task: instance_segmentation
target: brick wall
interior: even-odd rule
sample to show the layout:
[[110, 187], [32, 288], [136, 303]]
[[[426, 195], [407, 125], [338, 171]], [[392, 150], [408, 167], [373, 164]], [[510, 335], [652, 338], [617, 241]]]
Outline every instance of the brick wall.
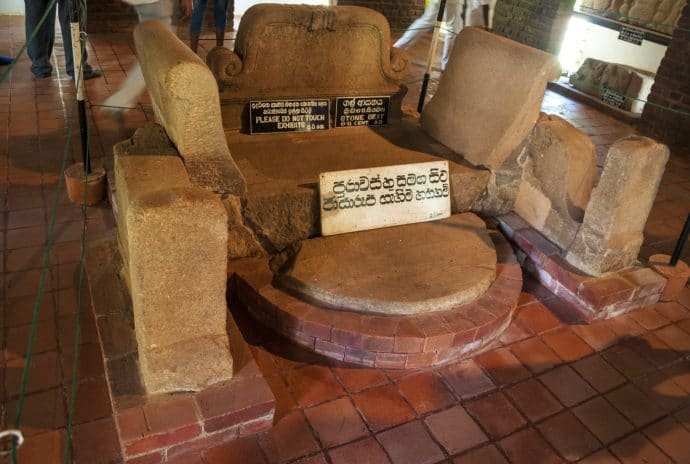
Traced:
[[402, 31], [408, 27], [413, 21], [423, 13], [424, 9], [424, 0], [339, 0], [337, 5], [349, 5], [366, 7], [371, 8], [383, 14], [388, 20], [392, 31]]
[[567, 22], [572, 13], [574, 0], [498, 0], [495, 7], [493, 21], [493, 28], [496, 33], [514, 40], [554, 54], [558, 53], [567, 26]]
[[[134, 27], [138, 22], [138, 18], [134, 9], [131, 5], [119, 0], [87, 0], [87, 32], [103, 34], [124, 34], [131, 35]], [[203, 31], [214, 31], [214, 0], [207, 0], [207, 6], [204, 24]], [[232, 30], [233, 22], [234, 0], [229, 0], [228, 21], [227, 30]], [[177, 33], [182, 37], [188, 37], [188, 22], [181, 23]]]
[[[685, 8], [658, 70], [648, 101], [666, 107], [681, 111], [690, 114], [690, 2]], [[675, 112], [646, 103], [638, 130], [667, 144], [687, 149], [690, 144], [690, 115]]]

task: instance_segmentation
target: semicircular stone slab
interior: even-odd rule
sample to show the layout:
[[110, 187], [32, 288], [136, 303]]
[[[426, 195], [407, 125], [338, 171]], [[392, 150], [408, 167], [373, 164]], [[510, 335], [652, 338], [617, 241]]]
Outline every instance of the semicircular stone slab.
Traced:
[[473, 301], [487, 290], [496, 277], [496, 251], [483, 221], [470, 212], [441, 220], [305, 240], [288, 265], [276, 273], [274, 284], [303, 300], [332, 308], [386, 315], [407, 315], [443, 311]]

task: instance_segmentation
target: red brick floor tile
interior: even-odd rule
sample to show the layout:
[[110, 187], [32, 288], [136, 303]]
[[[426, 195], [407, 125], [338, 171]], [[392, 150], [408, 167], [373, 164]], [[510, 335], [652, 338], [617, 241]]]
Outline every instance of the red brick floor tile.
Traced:
[[333, 367], [332, 370], [348, 392], [353, 393], [357, 393], [363, 390], [388, 383], [388, 379], [384, 373], [379, 369], [359, 368], [347, 368]]
[[42, 269], [31, 270], [11, 273], [5, 275], [5, 295], [9, 298], [19, 297], [32, 295], [33, 296], [38, 294], [40, 282], [43, 281], [43, 291], [48, 292], [54, 288], [54, 283], [51, 270], [46, 271], [45, 276], [42, 281]]
[[[77, 381], [92, 380], [104, 377], [105, 373], [103, 363], [103, 356], [101, 352], [100, 345], [93, 343], [89, 343], [80, 345], [78, 354], [77, 377]], [[64, 381], [71, 383], [74, 365], [74, 352], [72, 346], [67, 349], [63, 349], [61, 357], [63, 376]]]
[[648, 427], [644, 431], [645, 435], [658, 447], [676, 462], [681, 463], [685, 463], [690, 462], [690, 432], [677, 422], [671, 418], [666, 418]]
[[44, 246], [39, 246], [35, 247], [29, 247], [7, 250], [5, 261], [6, 269], [5, 267], [6, 272], [17, 272], [35, 269], [43, 268], [45, 248]]
[[565, 411], [546, 420], [537, 426], [546, 439], [566, 460], [571, 462], [581, 459], [601, 447], [599, 442], [582, 424], [570, 411]]
[[542, 340], [564, 361], [570, 362], [579, 360], [592, 353], [592, 350], [589, 345], [571, 331], [567, 326], [553, 331], [543, 335]]
[[620, 461], [615, 457], [606, 449], [602, 449], [587, 457], [580, 461], [579, 460], [579, 464], [620, 464]]
[[42, 208], [36, 208], [8, 211], [7, 218], [7, 229], [13, 229], [37, 226], [45, 226], [47, 223], [47, 214], [46, 209], [41, 207]]
[[391, 459], [394, 464], [432, 464], [443, 460], [445, 456], [442, 451], [430, 436], [420, 421], [413, 421], [379, 434], [377, 438]]
[[[526, 417], [534, 423], [561, 410], [563, 407], [555, 397], [536, 379], [529, 379], [514, 386], [506, 390], [507, 395], [514, 401], [517, 406]], [[538, 401], [534, 400], [538, 397]]]
[[373, 438], [367, 438], [338, 448], [332, 449], [328, 452], [332, 464], [388, 464], [390, 461], [379, 443]]
[[667, 318], [659, 313], [652, 307], [648, 307], [635, 310], [628, 313], [635, 321], [647, 330], [654, 330], [666, 325], [669, 323]]
[[459, 397], [464, 400], [472, 398], [496, 388], [490, 379], [473, 360], [468, 360], [446, 366], [440, 369], [440, 373], [448, 384]]
[[525, 421], [521, 415], [501, 392], [495, 392], [465, 405], [467, 410], [481, 425], [491, 438], [495, 439], [509, 434], [521, 427], [525, 425]]
[[677, 302], [673, 301], [674, 302], [662, 302], [658, 303], [653, 306], [656, 311], [670, 321], [678, 321], [689, 318], [690, 314], [686, 308]]
[[655, 335], [674, 350], [685, 353], [690, 352], [690, 334], [680, 329], [674, 325], [669, 325], [669, 326], [659, 329], [654, 332]]
[[635, 351], [658, 368], [672, 363], [678, 360], [684, 354], [676, 352], [672, 349], [658, 337], [653, 333], [647, 333], [639, 337], [627, 341], [627, 345], [631, 347]]
[[[26, 393], [36, 392], [49, 389], [53, 387], [57, 387], [61, 382], [59, 367], [59, 359], [56, 351], [41, 353], [32, 356], [29, 375], [27, 384]], [[22, 374], [24, 367], [26, 361], [22, 358], [12, 359], [7, 361], [7, 367], [5, 375], [6, 387], [7, 395], [11, 398], [19, 394]]]
[[540, 376], [539, 379], [565, 406], [570, 407], [587, 399], [595, 395], [596, 391], [588, 384], [569, 366], [562, 366]]
[[397, 383], [399, 389], [404, 398], [410, 403], [417, 414], [422, 415], [444, 408], [453, 404], [455, 400], [438, 375], [433, 371], [427, 371], [401, 379]]
[[325, 457], [323, 453], [318, 453], [313, 455], [299, 459], [296, 461], [294, 461], [294, 464], [328, 464]]
[[114, 421], [110, 416], [103, 419], [75, 426], [73, 430], [73, 444], [76, 461], [85, 463], [102, 464], [117, 462], [120, 458], [120, 446]]
[[[83, 382], [77, 385], [77, 389], [74, 416], [74, 423], [77, 424], [88, 422], [110, 416], [112, 412], [111, 404], [106, 380], [104, 378], [99, 380]], [[71, 394], [71, 384], [67, 388], [67, 396], [68, 402]]]
[[661, 369], [662, 374], [673, 381], [678, 386], [688, 393], [690, 393], [690, 360], [684, 360]]
[[41, 246], [45, 245], [47, 236], [46, 231], [46, 226], [41, 225], [39, 226], [35, 226], [15, 229], [6, 231], [6, 249], [10, 249]]
[[621, 437], [634, 429], [633, 425], [629, 422], [609, 403], [602, 397], [597, 397], [571, 410], [589, 430], [603, 443], [607, 444]]
[[411, 420], [415, 418], [415, 413], [399, 393], [395, 385], [391, 384], [370, 389], [353, 396], [353, 399], [357, 408], [363, 415], [367, 423], [373, 431], [379, 431]]
[[194, 400], [190, 397], [186, 396], [181, 396], [177, 397], [164, 397], [159, 399], [159, 401], [151, 401], [143, 407], [145, 417], [148, 428], [151, 433], [157, 433], [172, 430], [196, 423], [198, 419]]
[[633, 317], [628, 314], [624, 314], [604, 321], [603, 325], [607, 326], [610, 330], [620, 337], [634, 337], [646, 332], [646, 329], [639, 324]]
[[493, 445], [487, 445], [478, 449], [477, 449], [458, 457], [453, 460], [453, 464], [508, 464], [508, 462], [501, 452]]
[[[40, 353], [48, 351], [53, 351], [57, 349], [57, 340], [54, 320], [50, 318], [45, 318], [41, 321], [40, 319], [36, 329], [35, 338], [32, 350], [33, 353]], [[27, 344], [32, 328], [32, 324], [20, 326], [7, 329], [7, 355], [8, 359], [25, 357], [27, 350]]]
[[328, 367], [315, 365], [305, 367], [291, 370], [285, 374], [285, 378], [299, 406], [306, 407], [334, 399], [345, 394], [344, 392]]
[[602, 353], [603, 358], [629, 379], [641, 376], [654, 370], [655, 366], [627, 345], [617, 345], [607, 350]]
[[509, 345], [516, 342], [530, 337], [532, 334], [528, 331], [523, 328], [515, 322], [510, 324], [507, 330], [503, 332], [499, 338], [500, 342], [505, 345]]
[[437, 441], [445, 448], [448, 453], [452, 455], [467, 450], [487, 441], [487, 437], [463, 407], [458, 405], [452, 408], [433, 414], [428, 417], [424, 421]]
[[320, 449], [314, 438], [303, 414], [301, 411], [294, 411], [286, 415], [273, 425], [272, 429], [261, 436], [259, 440], [262, 447], [266, 454], [269, 458], [269, 462], [281, 462], [312, 454]]
[[531, 338], [512, 345], [510, 349], [517, 358], [531, 371], [535, 373], [539, 373], [549, 369], [561, 363], [561, 361], [553, 351], [538, 338]]
[[605, 395], [608, 401], [629, 420], [638, 427], [643, 426], [661, 417], [664, 413], [663, 408], [646, 395], [638, 388], [631, 384], [627, 384]]
[[363, 437], [369, 433], [364, 423], [349, 398], [341, 398], [304, 410], [304, 412], [317, 437], [324, 448], [330, 448]]
[[66, 442], [66, 436], [65, 429], [54, 430], [34, 436], [27, 437], [24, 443], [19, 449], [17, 455], [17, 463], [27, 464], [62, 463], [64, 457]]
[[256, 438], [251, 437], [234, 440], [221, 446], [209, 450], [203, 453], [206, 464], [228, 464], [232, 463], [253, 464], [263, 464], [266, 462], [260, 447]]
[[600, 322], [587, 325], [575, 325], [571, 326], [572, 331], [581, 338], [594, 349], [598, 351], [612, 345], [618, 341], [620, 337], [606, 325]]
[[275, 415], [277, 419], [294, 409], [297, 405], [288, 389], [284, 379], [278, 373], [270, 376], [264, 376], [276, 400], [276, 406]]
[[530, 373], [512, 353], [508, 348], [497, 348], [475, 358], [475, 360], [489, 375], [493, 380], [496, 385], [507, 385], [515, 383], [526, 378], [530, 377]]
[[600, 392], [606, 392], [620, 385], [625, 382], [625, 378], [615, 369], [599, 355], [595, 355], [583, 359], [572, 364], [572, 366], [587, 382]]
[[505, 453], [508, 459], [511, 464], [560, 464], [562, 461], [545, 440], [533, 429], [526, 429], [510, 436], [502, 440], [499, 445]]
[[670, 464], [673, 462], [666, 456], [649, 440], [639, 433], [636, 433], [621, 440], [610, 447], [615, 456], [625, 464], [653, 463], [656, 464]]
[[166, 458], [166, 464], [206, 464], [201, 455], [197, 453], [191, 453], [189, 454], [179, 455], [172, 458]]
[[540, 302], [533, 302], [535, 303], [528, 304], [519, 308], [516, 316], [516, 320], [520, 325], [536, 334], [544, 332], [555, 328], [561, 325], [560, 320], [555, 316]]
[[[11, 327], [32, 324], [34, 306], [36, 302], [36, 295], [28, 295], [23, 297], [11, 298], [5, 299], [5, 326]], [[55, 325], [55, 313], [54, 292], [45, 292], [40, 302], [39, 311], [39, 320], [50, 320]]]
[[[62, 390], [58, 388], [54, 388], [46, 391], [25, 396], [23, 404], [21, 419], [21, 427], [22, 433], [26, 436], [41, 434], [64, 426], [66, 422], [65, 415], [65, 401], [63, 395]], [[5, 423], [13, 423], [16, 416], [17, 404], [17, 400], [13, 400], [7, 404], [5, 414]]]
[[651, 398], [664, 409], [664, 411], [670, 412], [679, 408], [690, 402], [690, 396], [678, 385], [673, 380], [663, 373], [655, 371], [647, 375], [634, 379], [633, 382], [644, 394]]

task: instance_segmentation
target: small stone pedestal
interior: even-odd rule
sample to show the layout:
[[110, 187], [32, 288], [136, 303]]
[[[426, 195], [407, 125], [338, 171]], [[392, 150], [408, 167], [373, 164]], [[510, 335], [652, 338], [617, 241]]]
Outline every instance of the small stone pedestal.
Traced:
[[660, 301], [676, 301], [680, 293], [685, 286], [690, 276], [690, 268], [687, 263], [679, 260], [675, 266], [669, 265], [671, 256], [664, 254], [657, 254], [650, 257], [648, 262], [650, 267], [668, 280], [661, 294]]

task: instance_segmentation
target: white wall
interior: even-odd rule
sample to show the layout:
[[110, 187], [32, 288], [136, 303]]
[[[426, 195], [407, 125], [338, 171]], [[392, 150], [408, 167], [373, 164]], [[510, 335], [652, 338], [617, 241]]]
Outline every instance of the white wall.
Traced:
[[24, 15], [24, 0], [0, 0], [0, 15]]
[[561, 63], [566, 70], [573, 72], [577, 70], [584, 59], [589, 57], [609, 62], [619, 63], [635, 67], [655, 74], [668, 47], [645, 40], [640, 46], [619, 40], [618, 39], [619, 32], [592, 23], [582, 18], [572, 17], [560, 55]]

